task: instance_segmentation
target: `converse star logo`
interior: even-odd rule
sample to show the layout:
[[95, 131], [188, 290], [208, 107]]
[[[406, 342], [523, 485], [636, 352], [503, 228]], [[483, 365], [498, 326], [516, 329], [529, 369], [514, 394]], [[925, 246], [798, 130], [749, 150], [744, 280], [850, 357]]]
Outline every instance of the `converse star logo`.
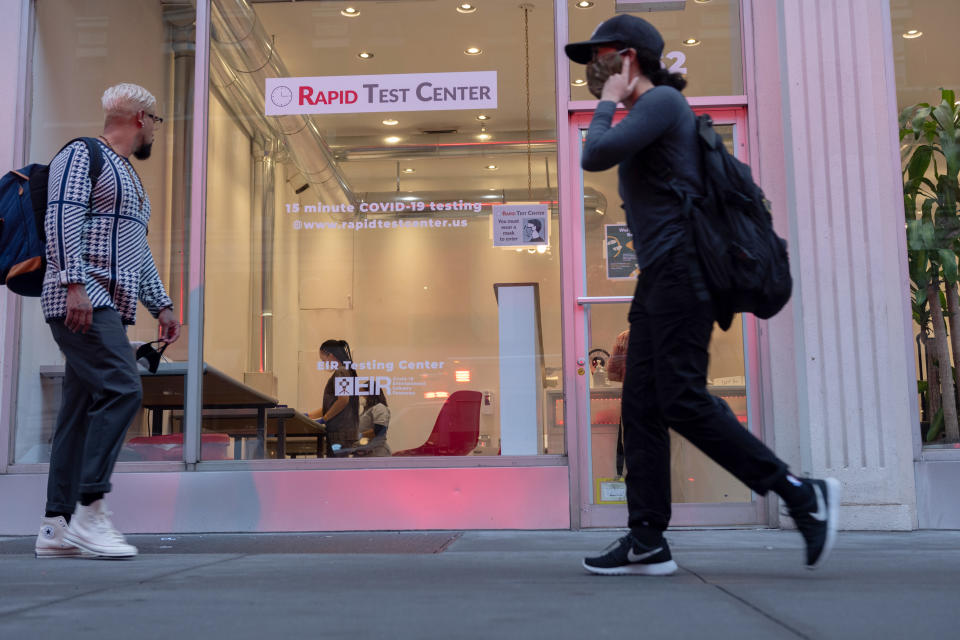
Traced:
[[43, 537], [48, 538], [54, 538], [54, 530], [52, 526], [46, 525], [41, 529], [41, 533]]
[[661, 552], [663, 548], [662, 547], [658, 547], [650, 551], [640, 554], [635, 553], [632, 548], [628, 552], [627, 557], [628, 561], [633, 562], [640, 562]]
[[820, 522], [826, 521], [827, 517], [827, 512], [825, 502], [822, 491], [819, 486], [815, 486], [814, 491], [817, 502], [817, 510], [809, 515]]

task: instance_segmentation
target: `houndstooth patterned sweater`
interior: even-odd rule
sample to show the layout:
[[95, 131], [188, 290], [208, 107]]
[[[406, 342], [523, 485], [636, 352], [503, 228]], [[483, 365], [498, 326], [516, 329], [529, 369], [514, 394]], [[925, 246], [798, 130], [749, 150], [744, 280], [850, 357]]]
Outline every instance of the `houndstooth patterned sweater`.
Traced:
[[[130, 162], [116, 154], [106, 145], [98, 141], [103, 151], [104, 164], [91, 200], [91, 181], [88, 174], [90, 158], [86, 145], [81, 141], [76, 141], [61, 151], [50, 164], [48, 187], [48, 202], [45, 220], [47, 266], [41, 300], [44, 315], [47, 321], [66, 318], [67, 283], [83, 283], [94, 310], [111, 307], [119, 313], [124, 324], [135, 324], [138, 298], [154, 317], [172, 304], [159, 277], [147, 239], [151, 203], [132, 167], [123, 167]], [[143, 194], [142, 204], [137, 193]]]

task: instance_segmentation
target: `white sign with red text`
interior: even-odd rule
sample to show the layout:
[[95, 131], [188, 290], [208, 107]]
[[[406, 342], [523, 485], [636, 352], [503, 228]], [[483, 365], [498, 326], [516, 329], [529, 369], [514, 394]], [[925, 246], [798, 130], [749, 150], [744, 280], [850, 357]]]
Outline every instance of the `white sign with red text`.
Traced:
[[267, 78], [265, 90], [265, 112], [269, 117], [301, 114], [327, 114], [474, 109], [497, 109], [497, 71], [474, 72], [406, 74], [281, 78]]
[[493, 228], [494, 246], [521, 247], [526, 246], [549, 245], [549, 231], [550, 213], [548, 204], [532, 203], [512, 203], [493, 206]]

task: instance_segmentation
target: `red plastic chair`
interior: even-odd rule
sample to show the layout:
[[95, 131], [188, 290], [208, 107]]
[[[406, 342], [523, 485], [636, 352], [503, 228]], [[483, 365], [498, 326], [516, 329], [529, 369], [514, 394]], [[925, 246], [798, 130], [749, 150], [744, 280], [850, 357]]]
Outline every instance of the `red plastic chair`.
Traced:
[[467, 455], [476, 448], [479, 438], [479, 421], [482, 393], [475, 391], [456, 391], [448, 397], [441, 408], [431, 433], [425, 443], [416, 448], [395, 452], [392, 456], [460, 456]]
[[[179, 461], [183, 459], [183, 433], [154, 436], [144, 436], [131, 438], [126, 444], [148, 461], [164, 461], [168, 460]], [[206, 460], [233, 460], [230, 450], [230, 437], [226, 434], [201, 434], [201, 459]]]

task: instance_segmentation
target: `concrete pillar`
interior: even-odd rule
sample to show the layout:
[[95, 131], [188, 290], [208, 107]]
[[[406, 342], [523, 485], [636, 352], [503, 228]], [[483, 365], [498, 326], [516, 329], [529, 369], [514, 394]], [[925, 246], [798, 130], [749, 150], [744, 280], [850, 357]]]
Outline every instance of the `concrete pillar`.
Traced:
[[[916, 424], [914, 372], [889, 6], [887, 0], [777, 0], [778, 51], [757, 47], [757, 92], [763, 101], [775, 102], [773, 92], [779, 89], [781, 113], [760, 113], [761, 167], [769, 160], [774, 167], [764, 179], [779, 183], [778, 164], [783, 179], [777, 223], [789, 241], [796, 288], [791, 306], [767, 324], [764, 337], [769, 372], [763, 386], [771, 399], [765, 417], [772, 422], [777, 449], [801, 472], [817, 476], [832, 475], [844, 482], [843, 527], [855, 529], [912, 529], [917, 523], [913, 464]], [[778, 160], [776, 146], [763, 147], [764, 130], [777, 134], [775, 118], [781, 119], [782, 158]], [[771, 3], [752, 2], [758, 20], [773, 19]], [[772, 59], [778, 60], [778, 88], [761, 69]]]

